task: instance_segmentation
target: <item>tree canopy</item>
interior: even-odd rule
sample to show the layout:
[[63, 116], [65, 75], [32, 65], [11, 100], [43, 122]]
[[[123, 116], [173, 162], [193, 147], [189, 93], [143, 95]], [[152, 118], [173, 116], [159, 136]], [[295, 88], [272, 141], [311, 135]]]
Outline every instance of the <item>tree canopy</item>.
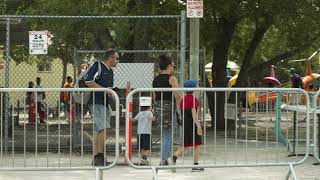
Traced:
[[[207, 58], [203, 63], [213, 62], [212, 73], [214, 87], [223, 87], [227, 86], [225, 68], [228, 60], [234, 61], [241, 65], [241, 70], [235, 86], [261, 86], [260, 82], [263, 77], [269, 74], [270, 64], [286, 68], [294, 66], [303, 74], [305, 68], [298, 63], [289, 65], [286, 60], [294, 58], [300, 59], [305, 58], [315, 50], [319, 48], [320, 25], [318, 20], [319, 14], [320, 1], [308, 0], [220, 0], [211, 1], [204, 0], [204, 16], [201, 20], [200, 27], [200, 46], [207, 49]], [[177, 49], [178, 34], [177, 19], [142, 19], [29, 19], [24, 22], [31, 29], [45, 29], [50, 32], [52, 43], [48, 52], [51, 58], [60, 58], [63, 64], [73, 63], [73, 55], [74, 49], [104, 49], [115, 46], [120, 49]], [[9, 1], [0, 1], [0, 14], [50, 15], [104, 15], [108, 16], [127, 15], [179, 15], [181, 10], [185, 9], [185, 0], [120, 0], [116, 1], [104, 0], [64, 0], [58, 1], [37, 0], [21, 1], [16, 8], [8, 8]], [[27, 44], [20, 43], [12, 49], [18, 61], [41, 62], [36, 58], [30, 57], [27, 52]], [[289, 81], [287, 73], [279, 68], [276, 73], [281, 82]], [[219, 114], [223, 117], [223, 111]], [[49, 57], [45, 60], [50, 61]], [[221, 99], [217, 101], [225, 101]]]

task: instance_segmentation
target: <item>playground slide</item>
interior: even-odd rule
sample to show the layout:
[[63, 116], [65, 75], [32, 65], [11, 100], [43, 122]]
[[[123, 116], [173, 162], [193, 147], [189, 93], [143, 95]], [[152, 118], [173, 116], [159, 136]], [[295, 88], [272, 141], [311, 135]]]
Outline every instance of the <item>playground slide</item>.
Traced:
[[287, 141], [285, 137], [283, 135], [281, 131], [281, 125], [280, 127], [281, 117], [281, 104], [283, 93], [278, 93], [278, 95], [276, 101], [275, 107], [276, 113], [276, 117], [274, 118], [276, 118], [275, 122], [274, 131], [279, 142], [284, 145], [286, 146], [287, 145]]

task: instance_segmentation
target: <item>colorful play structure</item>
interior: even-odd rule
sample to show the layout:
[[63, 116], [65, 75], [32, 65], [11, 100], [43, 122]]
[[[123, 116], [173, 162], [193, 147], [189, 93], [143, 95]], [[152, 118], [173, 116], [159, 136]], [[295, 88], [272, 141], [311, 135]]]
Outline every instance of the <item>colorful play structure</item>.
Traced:
[[[289, 142], [281, 132], [281, 110], [282, 102], [286, 102], [287, 98], [285, 94], [276, 92], [266, 93], [257, 95], [257, 94], [253, 92], [248, 94], [248, 101], [249, 105], [254, 103], [271, 105], [276, 111], [275, 116], [274, 132], [278, 141], [287, 147]], [[297, 60], [292, 60], [288, 62], [297, 62], [306, 61], [306, 70], [305, 75], [302, 80], [303, 84], [303, 89], [307, 91], [314, 91], [310, 87], [311, 82], [319, 78], [320, 74], [314, 73], [312, 71], [311, 60], [314, 56], [320, 52], [320, 48], [312, 54], [309, 58], [305, 59]], [[228, 86], [231, 87], [235, 85], [240, 69], [240, 67], [235, 63], [229, 60], [227, 66], [227, 71], [230, 70], [235, 72], [232, 77], [229, 76], [226, 78], [228, 82]], [[270, 75], [265, 78], [261, 81], [270, 87], [277, 87], [281, 86], [280, 81], [276, 78], [275, 71], [275, 66], [271, 64], [270, 71]], [[207, 72], [211, 70], [212, 63], [210, 63], [205, 66]], [[319, 66], [320, 64], [320, 54], [319, 56]]]
[[[284, 96], [283, 93], [277, 93], [276, 101], [275, 106], [276, 115], [275, 116], [275, 120], [274, 131], [276, 136], [280, 143], [286, 146], [288, 146], [288, 141], [284, 136], [281, 131], [281, 105]], [[310, 88], [310, 83], [314, 80], [318, 79], [320, 76], [320, 74], [314, 73], [312, 73], [311, 60], [319, 51], [320, 49], [319, 49], [311, 55], [308, 59], [304, 59], [301, 61], [307, 61], [306, 64], [306, 72], [304, 77], [302, 81], [303, 83], [303, 89], [307, 91], [311, 91], [314, 90]], [[319, 55], [319, 59], [320, 61], [320, 57]]]

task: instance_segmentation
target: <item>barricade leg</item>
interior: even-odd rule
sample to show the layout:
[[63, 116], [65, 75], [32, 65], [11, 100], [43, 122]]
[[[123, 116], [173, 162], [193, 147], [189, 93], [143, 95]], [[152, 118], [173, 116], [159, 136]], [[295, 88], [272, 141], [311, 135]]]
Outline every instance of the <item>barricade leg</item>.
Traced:
[[158, 169], [157, 169], [154, 167], [152, 167], [153, 176], [153, 180], [157, 180]]
[[96, 168], [96, 180], [103, 180], [103, 170], [99, 168]]
[[294, 167], [290, 162], [289, 166], [289, 170], [286, 177], [286, 180], [289, 180], [290, 176], [293, 178], [291, 179], [298, 180], [295, 173], [294, 168]]

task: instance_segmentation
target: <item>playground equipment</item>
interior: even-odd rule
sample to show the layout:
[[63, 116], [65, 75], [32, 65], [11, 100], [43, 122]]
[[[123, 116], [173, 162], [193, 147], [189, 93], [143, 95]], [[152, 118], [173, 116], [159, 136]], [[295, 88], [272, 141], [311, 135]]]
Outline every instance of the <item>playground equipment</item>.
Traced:
[[283, 134], [282, 135], [281, 128], [281, 124], [280, 126], [281, 118], [281, 105], [283, 94], [284, 93], [277, 93], [278, 95], [276, 99], [276, 106], [275, 104], [276, 113], [275, 122], [274, 131], [277, 138], [280, 143], [286, 146], [287, 145], [287, 141]]
[[277, 78], [275, 76], [275, 72], [274, 70], [275, 66], [273, 65], [271, 65], [270, 75], [269, 77], [265, 77], [262, 82], [266, 84], [267, 84], [272, 87], [276, 86], [280, 86], [281, 84]]
[[[320, 76], [320, 74], [314, 73], [312, 71], [311, 63], [311, 59], [317, 54], [320, 52], [320, 49], [317, 49], [312, 55], [306, 59], [290, 60], [289, 63], [292, 62], [302, 62], [306, 61], [306, 70], [305, 75], [302, 80], [303, 85], [303, 89], [307, 91], [311, 91], [313, 90], [310, 86], [311, 82], [314, 80], [318, 79]], [[258, 95], [256, 100], [259, 104], [266, 104], [271, 105], [271, 109], [275, 103], [277, 99], [277, 93], [270, 93], [266, 94]], [[276, 79], [274, 70], [275, 66], [273, 65], [271, 65], [270, 77], [265, 77], [262, 82], [269, 85], [270, 86], [278, 86], [282, 84]], [[286, 100], [287, 97], [284, 94], [282, 97], [282, 100]], [[320, 63], [320, 55], [319, 57], [319, 65]], [[301, 98], [302, 101], [305, 99]]]
[[[264, 93], [257, 95], [256, 100], [256, 102], [258, 102], [259, 107], [264, 106], [269, 109], [274, 107], [274, 105], [276, 101], [278, 94], [275, 92], [271, 92], [267, 93]], [[275, 67], [276, 66], [272, 65], [270, 67], [270, 76], [266, 77], [262, 80], [263, 83], [268, 84], [269, 87], [280, 86], [281, 84], [277, 78], [275, 77], [275, 73], [274, 69]], [[286, 96], [282, 96], [282, 99], [285, 100], [286, 98]]]
[[[283, 135], [281, 131], [281, 125], [280, 127], [281, 117], [281, 107], [286, 107], [287, 109], [290, 105], [286, 104], [281, 105], [282, 100], [284, 95], [281, 93], [277, 93], [276, 100], [275, 109], [276, 113], [275, 118], [275, 122], [274, 131], [276, 136], [280, 143], [287, 146], [288, 145], [288, 141]], [[311, 62], [310, 62], [313, 57], [318, 53], [320, 52], [320, 49], [319, 49], [313, 53], [310, 57], [306, 59], [294, 60], [288, 61], [291, 62], [296, 62], [307, 61], [306, 66], [306, 71], [305, 76], [302, 81], [304, 90], [308, 91], [312, 90], [309, 86], [310, 82], [320, 77], [320, 74], [314, 73], [312, 73]], [[301, 109], [306, 109], [306, 107], [301, 105], [299, 107], [298, 104], [299, 102], [295, 102], [296, 103], [296, 110], [294, 110], [294, 114], [295, 113]], [[303, 101], [307, 101], [303, 98], [299, 98], [302, 102], [303, 104]], [[294, 128], [296, 125], [296, 119], [294, 119]], [[295, 140], [295, 134], [296, 132], [294, 130], [294, 142]], [[319, 65], [320, 63], [320, 55], [319, 57]], [[294, 117], [296, 116], [295, 114]]]
[[[312, 89], [310, 87], [310, 83], [314, 80], [318, 79], [320, 76], [320, 74], [316, 73], [313, 73], [312, 70], [311, 63], [311, 59], [320, 52], [320, 49], [316, 50], [309, 58], [305, 59], [294, 60], [290, 60], [289, 63], [292, 62], [302, 62], [306, 61], [306, 70], [305, 75], [302, 80], [303, 84], [303, 88], [307, 91], [312, 91]], [[319, 57], [319, 65], [320, 63], [320, 55]]]

